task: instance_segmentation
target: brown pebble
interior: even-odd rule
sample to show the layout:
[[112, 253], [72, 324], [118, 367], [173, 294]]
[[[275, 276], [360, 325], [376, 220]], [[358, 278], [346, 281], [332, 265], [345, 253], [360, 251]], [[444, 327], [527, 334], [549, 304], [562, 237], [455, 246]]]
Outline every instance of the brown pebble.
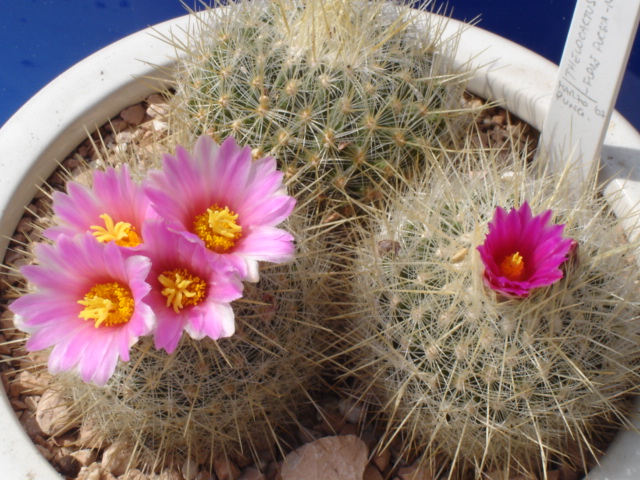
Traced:
[[430, 466], [421, 464], [418, 461], [413, 464], [409, 466], [400, 468], [397, 475], [402, 480], [433, 480], [434, 474]]
[[297, 433], [298, 439], [303, 443], [308, 443], [317, 439], [321, 437], [322, 435], [314, 429], [308, 428], [301, 426]]
[[[54, 186], [58, 186], [61, 187], [65, 185], [67, 181], [67, 174], [62, 171], [58, 169], [49, 177], [47, 181], [50, 185]], [[18, 229], [18, 231], [23, 231], [19, 229]]]
[[538, 478], [534, 476], [527, 476], [511, 472], [507, 469], [505, 470], [493, 470], [489, 472], [485, 473], [487, 480], [535, 480]]
[[197, 473], [195, 480], [215, 480], [215, 478], [212, 473], [203, 470]]
[[62, 162], [63, 167], [68, 170], [71, 171], [79, 167], [84, 164], [84, 161], [82, 157], [78, 155], [73, 155], [75, 156], [69, 157]]
[[102, 433], [95, 425], [90, 422], [84, 421], [79, 430], [78, 444], [86, 448], [101, 449], [106, 447], [106, 443]]
[[91, 158], [94, 152], [93, 144], [92, 146], [89, 142], [82, 144], [77, 150], [78, 155], [79, 155], [84, 158]]
[[339, 434], [342, 435], [357, 435], [358, 433], [358, 429], [357, 425], [349, 423], [348, 423], [340, 430]]
[[129, 107], [120, 112], [120, 117], [131, 125], [137, 125], [141, 123], [145, 115], [145, 109], [142, 104], [137, 104]]
[[115, 476], [123, 475], [126, 471], [131, 459], [131, 448], [124, 443], [116, 442], [111, 445], [104, 451], [101, 464], [106, 471], [110, 472]]
[[87, 467], [82, 467], [78, 475], [76, 480], [111, 480], [115, 478], [108, 472], [103, 471], [99, 463], [95, 463]]
[[238, 453], [234, 454], [234, 461], [235, 463], [241, 470], [247, 467], [254, 465], [255, 461], [253, 457], [249, 455], [246, 455], [241, 453]]
[[77, 476], [82, 466], [77, 460], [77, 459], [70, 455], [64, 455], [55, 462], [58, 466], [61, 474], [68, 476], [73, 477]]
[[561, 467], [559, 471], [560, 475], [559, 475], [562, 480], [577, 480], [581, 477], [580, 476], [579, 472], [570, 466], [566, 465], [565, 465]]
[[22, 415], [20, 419], [23, 426], [26, 432], [32, 439], [43, 434], [43, 433], [37, 421], [34, 413], [25, 410]]
[[37, 408], [37, 405], [40, 399], [40, 396], [33, 395], [29, 395], [29, 396], [24, 397], [24, 402], [27, 409], [32, 412], [35, 412]]
[[37, 407], [36, 414], [36, 419], [42, 431], [47, 435], [59, 435], [77, 426], [77, 420], [74, 415], [70, 410], [68, 401], [57, 391], [49, 389], [44, 392]]
[[[121, 132], [129, 128], [129, 123], [125, 119], [117, 117], [111, 120], [109, 124], [105, 127], [108, 132], [116, 133]], [[105, 141], [106, 144], [106, 138]]]
[[216, 475], [219, 480], [235, 480], [239, 478], [241, 473], [239, 468], [232, 462], [228, 458], [224, 457], [216, 457], [213, 462], [214, 470]]
[[33, 221], [31, 218], [27, 217], [23, 217], [18, 224], [16, 228], [16, 231], [26, 234], [28, 234], [32, 232], [34, 227], [33, 226]]
[[391, 456], [391, 452], [390, 449], [386, 449], [383, 451], [375, 454], [372, 459], [373, 464], [382, 472], [386, 470], [389, 464]]
[[198, 469], [197, 463], [193, 459], [187, 458], [184, 462], [181, 468], [181, 473], [185, 480], [194, 480], [196, 477]]
[[365, 469], [363, 476], [363, 480], [384, 480], [384, 478], [376, 466], [369, 464]]
[[329, 435], [334, 435], [338, 432], [345, 426], [345, 420], [343, 416], [336, 412], [331, 411], [323, 412], [323, 420], [320, 426], [320, 430], [325, 433]]
[[14, 397], [10, 399], [10, 403], [14, 410], [18, 411], [27, 409], [27, 407], [25, 403], [19, 398]]
[[167, 99], [162, 95], [158, 93], [153, 93], [146, 98], [146, 102], [151, 105], [156, 104], [163, 104], [167, 103]]
[[158, 475], [157, 480], [183, 480], [183, 478], [179, 471], [176, 470], [172, 468], [169, 468], [164, 470]]
[[129, 469], [124, 475], [120, 476], [118, 480], [147, 480], [150, 478], [138, 469]]
[[274, 462], [270, 462], [266, 469], [265, 474], [267, 478], [267, 480], [273, 480], [277, 479], [281, 480], [281, 474], [280, 474], [282, 467], [281, 463], [273, 461]]
[[0, 355], [10, 355], [12, 351], [11, 345], [7, 344], [7, 338], [2, 334], [0, 334]]
[[87, 466], [91, 464], [96, 461], [97, 455], [97, 450], [91, 449], [81, 449], [70, 454], [73, 456], [81, 466]]
[[11, 250], [6, 253], [4, 261], [5, 264], [12, 267], [17, 268], [25, 264], [25, 256], [23, 252]]
[[266, 476], [258, 470], [255, 468], [248, 468], [248, 469], [244, 471], [242, 475], [238, 480], [265, 480]]
[[325, 437], [311, 443], [302, 446], [287, 455], [283, 461], [281, 475], [283, 480], [311, 480], [332, 478], [335, 472], [340, 472], [340, 478], [344, 480], [353, 480], [362, 479], [367, 463], [368, 449], [365, 443], [356, 436], [341, 436]]

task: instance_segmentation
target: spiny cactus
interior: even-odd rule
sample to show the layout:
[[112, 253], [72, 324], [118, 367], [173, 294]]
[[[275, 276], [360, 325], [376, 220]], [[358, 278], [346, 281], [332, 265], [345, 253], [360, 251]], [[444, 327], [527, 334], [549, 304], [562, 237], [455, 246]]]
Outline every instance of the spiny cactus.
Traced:
[[301, 414], [311, 406], [309, 395], [318, 385], [318, 363], [322, 344], [319, 338], [323, 331], [316, 303], [305, 300], [304, 295], [324, 297], [321, 260], [307, 256], [305, 261], [279, 266], [270, 265], [261, 269], [261, 280], [255, 284], [246, 284], [244, 297], [234, 303], [237, 325], [235, 334], [231, 338], [194, 340], [184, 334], [178, 347], [171, 355], [155, 349], [151, 338], [142, 339], [134, 348], [129, 362], [119, 364], [114, 375], [104, 387], [97, 387], [69, 374], [54, 376], [51, 387], [65, 397], [81, 423], [99, 435], [91, 441], [119, 442], [132, 448], [132, 466], [151, 470], [172, 461], [181, 463], [189, 458], [205, 469], [211, 469], [216, 458], [258, 458], [259, 452], [270, 448], [274, 458], [287, 443], [287, 435], [296, 428]]
[[[387, 209], [372, 213], [373, 232], [362, 232], [362, 241], [353, 243], [354, 271], [350, 281], [354, 308], [344, 346], [348, 354], [340, 360], [346, 377], [351, 382], [349, 394], [370, 405], [384, 434], [380, 449], [393, 444], [406, 455], [428, 452], [446, 455], [451, 479], [475, 467], [477, 476], [495, 469], [531, 474], [555, 468], [562, 463], [585, 463], [597, 450], [599, 437], [614, 425], [627, 425], [628, 393], [637, 392], [640, 369], [640, 271], [636, 262], [637, 243], [628, 243], [622, 236], [619, 223], [593, 188], [576, 200], [569, 169], [560, 177], [516, 157], [512, 163], [498, 160], [490, 151], [478, 161], [461, 154], [452, 159], [450, 168], [441, 175], [435, 170], [427, 173], [428, 180], [414, 184], [413, 193], [389, 199]], [[481, 244], [496, 207], [510, 208], [527, 201], [536, 214], [552, 208], [553, 222], [566, 224], [563, 235], [578, 241], [577, 256], [563, 263], [564, 277], [555, 284], [535, 290], [527, 298], [503, 299], [483, 284], [483, 265], [477, 247]]]
[[462, 94], [467, 74], [455, 71], [447, 57], [455, 47], [456, 38], [443, 39], [444, 18], [426, 16], [406, 6], [387, 1], [355, 2], [348, 0], [279, 0], [272, 2], [243, 2], [211, 10], [198, 20], [183, 49], [187, 55], [176, 70], [176, 91], [173, 100], [174, 123], [195, 134], [207, 132], [219, 140], [231, 135], [240, 143], [255, 146], [255, 156], [276, 155], [281, 166], [294, 181], [290, 182], [292, 188], [313, 184], [323, 195], [344, 201], [344, 194], [357, 200], [369, 199], [375, 186], [384, 179], [412, 174], [418, 166], [430, 162], [434, 150], [452, 147], [463, 124], [471, 120], [470, 109], [463, 107]]
[[[142, 338], [131, 350], [131, 360], [119, 363], [113, 375], [103, 387], [81, 381], [77, 373], [53, 375], [48, 387], [67, 400], [72, 426], [98, 434], [90, 440], [91, 446], [116, 442], [129, 447], [132, 451], [130, 468], [136, 467], [151, 471], [173, 462], [195, 461], [202, 469], [211, 471], [215, 460], [222, 458], [266, 458], [264, 451], [269, 450], [274, 458], [286, 448], [299, 420], [312, 405], [312, 392], [322, 385], [321, 370], [322, 351], [327, 347], [322, 338], [326, 329], [323, 301], [329, 298], [328, 259], [319, 254], [327, 246], [304, 215], [293, 213], [284, 228], [296, 235], [296, 258], [283, 265], [261, 264], [259, 283], [245, 283], [243, 298], [232, 302], [237, 328], [233, 336], [215, 341], [207, 338], [197, 341], [185, 334], [173, 354], [155, 348], [151, 337]], [[158, 159], [146, 159], [144, 164], [135, 150], [121, 149], [112, 156], [99, 159], [99, 166], [127, 163], [140, 181], [149, 165], [156, 166]], [[45, 241], [42, 230], [52, 225], [51, 214], [39, 220], [33, 235], [33, 243]], [[15, 287], [15, 297], [29, 293], [29, 286]], [[92, 175], [79, 174], [84, 183], [90, 184]], [[299, 202], [300, 209], [305, 210], [304, 202]]]

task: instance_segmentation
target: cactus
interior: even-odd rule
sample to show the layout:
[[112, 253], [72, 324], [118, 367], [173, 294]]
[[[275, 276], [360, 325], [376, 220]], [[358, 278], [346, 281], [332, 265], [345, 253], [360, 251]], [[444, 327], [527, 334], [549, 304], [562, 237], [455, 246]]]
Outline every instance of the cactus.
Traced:
[[[302, 417], [313, 407], [312, 392], [323, 385], [320, 364], [329, 345], [324, 343], [326, 300], [329, 296], [328, 259], [317, 254], [325, 245], [304, 216], [294, 212], [284, 227], [297, 236], [296, 259], [286, 264], [261, 264], [259, 283], [245, 283], [243, 297], [232, 304], [236, 320], [236, 332], [230, 338], [194, 340], [184, 333], [176, 350], [171, 354], [155, 349], [152, 337], [143, 337], [132, 348], [130, 361], [119, 363], [114, 374], [104, 387], [84, 382], [75, 373], [60, 373], [51, 377], [48, 388], [65, 399], [72, 412], [65, 430], [79, 426], [81, 432], [93, 432], [87, 443], [91, 448], [116, 442], [131, 450], [129, 467], [152, 471], [174, 463], [195, 462], [201, 469], [211, 471], [215, 462], [224, 458], [235, 460], [275, 458], [289, 445]], [[95, 168], [125, 163], [131, 167], [135, 178], [142, 179], [150, 165], [155, 166], [159, 158], [140, 158], [145, 152], [121, 148], [111, 155], [100, 155]], [[31, 248], [35, 243], [45, 241], [42, 231], [53, 224], [52, 212], [38, 219], [30, 243], [25, 249], [26, 263], [37, 261]], [[11, 288], [14, 297], [29, 293], [29, 285], [23, 282]], [[91, 169], [79, 174], [75, 181], [91, 184]], [[43, 368], [41, 355], [37, 367]], [[160, 150], [169, 148], [159, 143]]]
[[[322, 273], [321, 261], [307, 256], [308, 265], [301, 265], [305, 260], [279, 266], [270, 265], [262, 267], [260, 282], [246, 285], [244, 297], [234, 303], [237, 330], [233, 336], [215, 341], [207, 338], [197, 341], [184, 334], [178, 347], [171, 355], [155, 349], [151, 338], [144, 338], [135, 346], [129, 362], [119, 364], [114, 375], [104, 387], [82, 382], [76, 375], [62, 374], [54, 376], [50, 386], [66, 398], [80, 423], [99, 435], [90, 442], [120, 443], [129, 446], [133, 453], [130, 467], [152, 470], [173, 461], [182, 464], [187, 458], [192, 460], [209, 471], [218, 458], [255, 458], [267, 449], [275, 459], [287, 441], [288, 435], [297, 428], [300, 415], [312, 406], [308, 395], [320, 384], [317, 364], [322, 346], [319, 338], [323, 328], [319, 321], [319, 312], [313, 310], [317, 303], [305, 301], [303, 295], [318, 295], [324, 284], [317, 276]], [[313, 278], [302, 272], [314, 272]]]
[[174, 125], [195, 135], [205, 131], [219, 141], [232, 134], [239, 143], [255, 146], [256, 157], [268, 154], [276, 156], [282, 169], [294, 180], [289, 183], [301, 195], [312, 185], [326, 197], [344, 203], [345, 197], [360, 200], [370, 200], [377, 185], [395, 176], [405, 176], [432, 160], [434, 151], [453, 147], [461, 129], [471, 118], [472, 107], [463, 107], [463, 93], [467, 73], [455, 71], [447, 57], [455, 47], [456, 37], [443, 39], [444, 17], [428, 17], [406, 6], [384, 1], [356, 2], [345, 0], [279, 0], [272, 2], [244, 2], [210, 10], [198, 20], [185, 45], [176, 45], [187, 54], [175, 73], [177, 79], [173, 101]]
[[[449, 478], [457, 478], [472, 466], [477, 475], [497, 469], [513, 473], [540, 474], [567, 463], [582, 468], [596, 452], [602, 437], [612, 425], [628, 425], [629, 393], [637, 393], [640, 358], [640, 309], [638, 295], [637, 243], [628, 243], [621, 233], [619, 222], [593, 187], [576, 199], [569, 168], [560, 178], [521, 157], [509, 162], [500, 161], [491, 149], [481, 155], [457, 154], [443, 174], [431, 170], [424, 181], [414, 183], [411, 195], [389, 196], [386, 209], [371, 213], [373, 232], [362, 232], [362, 239], [350, 248], [355, 263], [351, 278], [353, 306], [349, 329], [351, 333], [342, 337], [347, 355], [338, 362], [344, 371], [346, 393], [369, 405], [383, 433], [380, 449], [393, 445], [406, 456], [424, 453], [425, 462], [442, 453], [449, 459]], [[483, 285], [483, 265], [476, 247], [481, 243], [496, 206], [509, 207], [528, 201], [534, 211], [553, 210], [554, 222], [566, 224], [563, 234], [578, 241], [578, 257], [564, 263], [564, 278], [550, 286], [534, 290], [528, 298], [505, 300]]]

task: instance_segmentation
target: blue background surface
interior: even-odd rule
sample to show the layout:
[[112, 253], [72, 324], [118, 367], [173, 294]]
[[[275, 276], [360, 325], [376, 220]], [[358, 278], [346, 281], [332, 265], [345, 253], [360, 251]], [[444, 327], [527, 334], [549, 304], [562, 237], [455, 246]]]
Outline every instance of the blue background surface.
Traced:
[[[179, 0], [0, 0], [0, 126], [41, 88], [62, 72], [95, 51], [127, 35], [154, 24], [185, 14], [186, 10]], [[448, 5], [453, 9], [452, 16], [460, 20], [470, 20], [481, 15], [480, 27], [510, 39], [542, 55], [555, 63], [559, 63], [575, 3], [570, 0], [516, 0], [508, 3], [503, 0], [449, 0]], [[636, 38], [616, 108], [640, 131], [640, 38]], [[192, 7], [195, 0], [189, 0]]]

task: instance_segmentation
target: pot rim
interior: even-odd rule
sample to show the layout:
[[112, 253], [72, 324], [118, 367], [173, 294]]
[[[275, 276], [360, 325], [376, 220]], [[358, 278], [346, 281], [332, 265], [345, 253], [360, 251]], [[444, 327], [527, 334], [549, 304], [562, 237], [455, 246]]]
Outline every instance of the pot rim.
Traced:
[[[8, 120], [0, 130], [0, 219], [0, 258], [4, 258], [9, 241], [23, 213], [23, 209], [35, 195], [38, 187], [53, 171], [61, 160], [92, 131], [113, 117], [123, 108], [144, 99], [161, 81], [136, 80], [142, 77], [159, 77], [163, 67], [173, 65], [176, 51], [165, 39], [179, 39], [191, 28], [192, 16], [186, 15], [142, 30], [104, 48], [67, 70], [42, 89]], [[470, 66], [475, 72], [468, 85], [468, 90], [484, 98], [491, 98], [540, 131], [549, 107], [558, 67], [530, 50], [478, 27], [448, 19], [442, 36], [454, 38], [461, 31], [453, 64], [460, 68]], [[602, 190], [610, 200], [615, 213], [623, 217], [640, 204], [640, 174], [636, 165], [640, 150], [640, 134], [618, 113], [614, 111], [602, 151], [603, 169], [610, 180]], [[31, 478], [43, 480], [53, 480], [61, 478], [45, 458], [40, 454], [16, 417], [4, 389], [0, 387], [0, 430], [6, 440], [0, 444], [0, 464], [8, 478]], [[620, 432], [609, 448], [599, 467], [590, 471], [586, 478], [590, 480], [604, 480], [610, 478], [634, 480], [640, 476], [640, 434], [631, 430]], [[624, 226], [630, 234], [637, 235], [638, 225], [630, 223]], [[640, 432], [640, 419], [632, 423]]]

